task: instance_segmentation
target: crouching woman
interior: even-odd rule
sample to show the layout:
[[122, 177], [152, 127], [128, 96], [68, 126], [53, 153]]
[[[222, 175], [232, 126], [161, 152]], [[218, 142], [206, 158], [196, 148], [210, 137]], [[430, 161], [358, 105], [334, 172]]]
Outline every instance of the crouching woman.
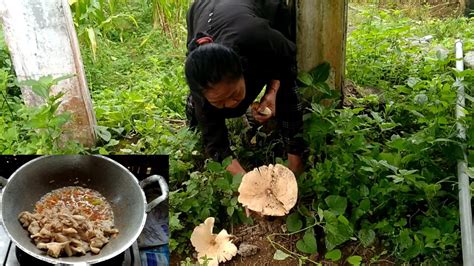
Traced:
[[[187, 16], [188, 40], [188, 53], [185, 65], [185, 76], [190, 89], [186, 110], [189, 126], [193, 128], [198, 126], [201, 131], [206, 152], [208, 156], [217, 161], [232, 156], [225, 119], [242, 116], [257, 97], [266, 85], [266, 91], [258, 106], [252, 109], [253, 117], [262, 124], [275, 116], [286, 147], [290, 169], [297, 174], [301, 172], [303, 167], [301, 156], [303, 150], [302, 129], [302, 113], [301, 106], [296, 90], [296, 46], [290, 39], [289, 16], [284, 0], [279, 1], [269, 0], [197, 0], [192, 4]], [[233, 174], [246, 172], [236, 158], [226, 169]]]

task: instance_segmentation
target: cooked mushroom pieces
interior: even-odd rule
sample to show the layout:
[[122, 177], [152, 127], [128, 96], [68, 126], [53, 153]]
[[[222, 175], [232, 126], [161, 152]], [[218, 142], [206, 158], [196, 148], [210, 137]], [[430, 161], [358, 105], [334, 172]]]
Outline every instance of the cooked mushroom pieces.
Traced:
[[201, 224], [196, 227], [193, 231], [191, 238], [191, 242], [198, 254], [199, 263], [203, 263], [206, 259], [209, 266], [217, 265], [221, 262], [224, 262], [229, 260], [237, 254], [237, 247], [233, 244], [231, 240], [232, 236], [228, 234], [225, 229], [221, 230], [217, 235], [212, 233], [215, 219], [213, 217], [209, 217]]
[[263, 214], [261, 215], [282, 216], [288, 214], [289, 210], [295, 206], [297, 199], [297, 191], [298, 191], [296, 179], [291, 170], [284, 166], [279, 164], [274, 165], [270, 165], [257, 168], [245, 174], [239, 187], [239, 194], [238, 201], [244, 206], [251, 210]]
[[105, 244], [109, 242], [109, 237], [115, 237], [119, 232], [114, 226], [113, 214], [110, 206], [102, 196], [95, 191], [78, 187], [66, 187], [51, 192], [42, 197], [40, 201], [36, 204], [35, 213], [23, 212], [19, 214], [18, 218], [23, 227], [27, 228], [30, 236], [39, 249], [47, 250], [48, 256], [57, 257], [63, 255], [67, 256], [80, 255], [84, 255], [89, 251], [97, 255]]

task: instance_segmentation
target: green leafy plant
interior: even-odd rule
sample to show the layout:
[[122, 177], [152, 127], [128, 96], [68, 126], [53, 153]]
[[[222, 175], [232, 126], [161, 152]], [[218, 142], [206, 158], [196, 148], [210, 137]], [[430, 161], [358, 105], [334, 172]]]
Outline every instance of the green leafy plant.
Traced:
[[183, 183], [181, 187], [171, 193], [170, 198], [171, 214], [173, 218], [170, 222], [170, 229], [172, 233], [171, 242], [173, 248], [178, 250], [178, 252], [183, 252], [183, 246], [177, 247], [178, 243], [188, 243], [192, 229], [209, 217], [214, 216], [218, 222], [227, 225], [244, 222], [250, 222], [251, 220], [245, 216], [243, 209], [238, 205], [236, 192], [241, 181], [242, 175], [233, 176], [225, 169], [230, 163], [232, 159], [228, 158], [221, 164], [214, 161], [207, 161], [204, 171], [191, 173], [189, 179]]
[[77, 30], [78, 37], [84, 42], [88, 44], [91, 50], [94, 61], [96, 57], [98, 45], [97, 37], [103, 35], [111, 39], [117, 38], [123, 41], [123, 35], [125, 31], [133, 29], [133, 27], [138, 28], [137, 22], [133, 16], [123, 13], [118, 13], [118, 6], [125, 4], [126, 1], [122, 0], [70, 0], [69, 2], [73, 13], [73, 17]]
[[46, 76], [36, 80], [30, 80], [19, 82], [19, 86], [30, 86], [32, 91], [44, 100], [44, 103], [36, 107], [30, 107], [23, 105], [17, 97], [12, 101], [6, 98], [5, 101], [10, 101], [9, 105], [11, 109], [11, 116], [5, 116], [1, 118], [2, 122], [0, 126], [0, 150], [2, 154], [10, 154], [14, 153], [27, 154], [75, 153], [81, 153], [85, 149], [79, 144], [72, 141], [66, 141], [60, 138], [66, 131], [64, 126], [71, 118], [71, 114], [67, 112], [57, 113], [63, 93], [52, 95], [50, 93], [51, 86], [56, 85], [59, 81], [72, 77], [70, 76], [65, 76], [57, 78], [50, 76]]

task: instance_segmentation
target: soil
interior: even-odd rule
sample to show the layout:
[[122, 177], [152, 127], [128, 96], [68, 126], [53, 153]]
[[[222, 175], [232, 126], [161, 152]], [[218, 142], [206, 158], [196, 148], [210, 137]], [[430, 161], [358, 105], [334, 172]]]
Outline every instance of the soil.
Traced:
[[[286, 233], [286, 224], [283, 218], [278, 218], [271, 220], [267, 218], [254, 218], [254, 225], [240, 225], [235, 228], [234, 229], [232, 234], [236, 236], [235, 242], [238, 248], [242, 242], [243, 243], [257, 246], [258, 250], [257, 254], [251, 256], [243, 257], [239, 255], [233, 258], [233, 260], [222, 265], [234, 266], [255, 265], [270, 265], [281, 266], [298, 265], [298, 261], [292, 257], [282, 261], [273, 260], [275, 249], [269, 241], [268, 242], [267, 236], [276, 233]], [[272, 239], [291, 251], [295, 244], [298, 239], [295, 237], [285, 237], [277, 236]]]
[[[283, 236], [274, 234], [287, 233], [285, 219], [283, 218], [254, 218], [254, 225], [240, 225], [230, 230], [230, 233], [235, 236], [234, 242], [238, 248], [243, 243], [258, 247], [258, 251], [255, 255], [245, 256], [236, 255], [231, 261], [224, 263], [218, 265], [231, 266], [264, 266], [268, 265], [283, 266], [291, 266], [298, 265], [298, 260], [292, 257], [289, 257], [281, 262], [273, 259], [275, 249], [267, 238], [268, 236], [275, 242], [289, 250], [296, 253], [301, 254], [295, 247], [297, 241], [303, 236], [299, 235]], [[376, 243], [373, 247], [363, 248], [358, 242], [349, 242], [341, 247], [342, 255], [342, 259], [336, 263], [324, 260], [324, 257], [317, 253], [308, 257], [312, 260], [320, 263], [323, 265], [348, 265], [347, 263], [343, 263], [347, 257], [354, 255], [362, 256], [365, 265], [375, 265], [388, 266], [395, 265], [394, 259], [387, 255], [380, 256], [383, 250], [380, 243]], [[181, 260], [185, 260], [177, 254], [173, 253], [171, 255], [170, 265], [175, 266], [179, 266]], [[304, 265], [313, 265], [309, 262]], [[317, 236], [317, 238], [322, 239], [322, 237]], [[320, 246], [318, 250], [323, 250]], [[317, 245], [321, 246], [322, 242]]]

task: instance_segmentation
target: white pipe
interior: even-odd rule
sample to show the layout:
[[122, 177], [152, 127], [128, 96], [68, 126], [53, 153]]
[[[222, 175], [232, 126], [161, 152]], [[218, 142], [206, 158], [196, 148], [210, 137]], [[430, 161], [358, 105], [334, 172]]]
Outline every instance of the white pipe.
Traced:
[[[459, 193], [460, 224], [461, 226], [462, 249], [463, 259], [463, 265], [474, 265], [474, 242], [471, 203], [471, 196], [469, 183], [469, 179], [466, 173], [467, 167], [467, 159], [465, 150], [463, 150], [463, 159], [458, 161], [457, 166]], [[465, 100], [464, 87], [461, 82], [458, 82], [459, 85], [457, 93], [456, 115], [457, 121], [458, 136], [461, 141], [466, 140], [465, 128], [459, 120], [465, 116], [464, 110]], [[458, 71], [464, 71], [463, 52], [463, 44], [461, 40], [456, 40], [455, 44], [456, 58], [456, 67]], [[462, 82], [462, 79], [457, 80]]]

